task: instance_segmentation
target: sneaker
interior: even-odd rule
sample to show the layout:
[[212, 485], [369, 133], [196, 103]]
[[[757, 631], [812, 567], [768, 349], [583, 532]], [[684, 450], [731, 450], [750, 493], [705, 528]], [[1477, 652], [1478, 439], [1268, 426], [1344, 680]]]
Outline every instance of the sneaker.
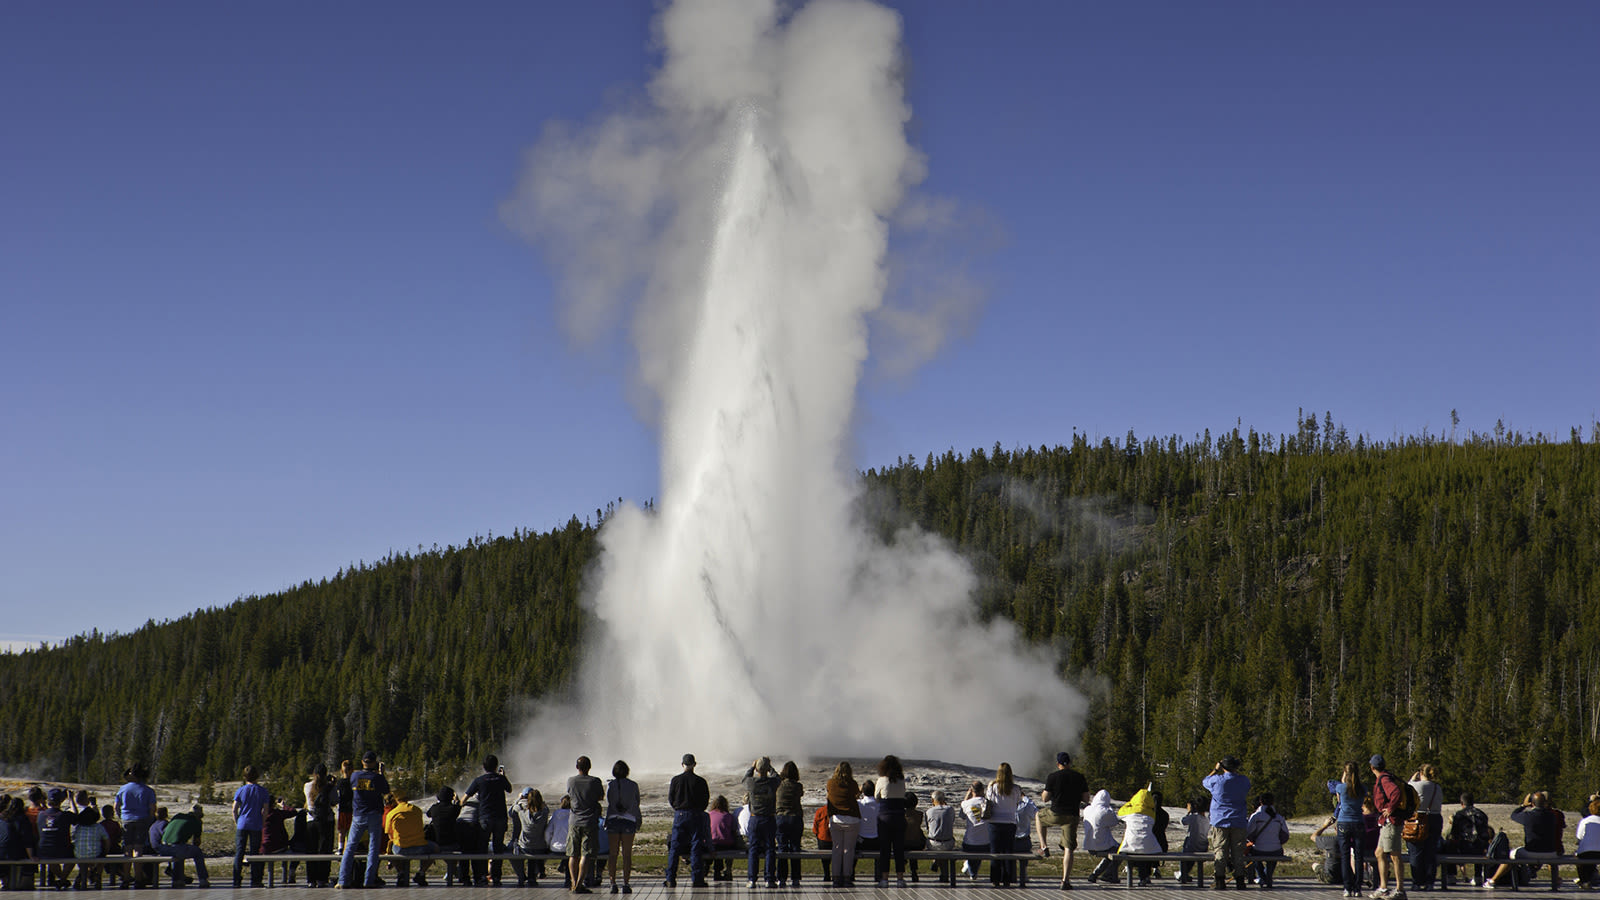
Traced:
[[580, 885], [572, 890], [574, 894], [588, 894], [593, 892], [588, 886]]
[[621, 892], [624, 894], [631, 894], [631, 886], [624, 884], [622, 887]]
[[1407, 900], [1407, 892], [1403, 889], [1399, 889], [1393, 892], [1390, 895], [1391, 900]]
[[619, 893], [619, 889], [617, 885], [613, 884], [610, 888], [610, 893], [614, 895]]
[[752, 879], [747, 882], [747, 889], [754, 890], [757, 886], [756, 880]]

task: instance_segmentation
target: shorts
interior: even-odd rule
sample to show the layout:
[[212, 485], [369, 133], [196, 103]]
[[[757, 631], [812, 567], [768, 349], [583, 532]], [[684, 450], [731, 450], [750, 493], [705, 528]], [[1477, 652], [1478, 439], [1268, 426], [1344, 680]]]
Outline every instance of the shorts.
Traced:
[[130, 853], [149, 849], [149, 830], [154, 821], [153, 819], [143, 819], [141, 820], [125, 821], [121, 822], [124, 832], [124, 846], [126, 851]]
[[591, 822], [586, 824], [573, 823], [570, 829], [567, 850], [567, 857], [572, 858], [584, 858], [593, 859], [597, 855], [598, 839], [598, 823]]
[[1375, 853], [1388, 854], [1401, 854], [1405, 852], [1401, 823], [1393, 822], [1381, 826]]
[[639, 824], [636, 820], [618, 817], [607, 817], [605, 830], [609, 834], [635, 834], [639, 828]]
[[1062, 830], [1061, 846], [1073, 850], [1077, 850], [1078, 830], [1080, 816], [1076, 813], [1057, 813], [1049, 809], [1039, 811], [1037, 816], [1040, 823], [1047, 826], [1059, 826]]

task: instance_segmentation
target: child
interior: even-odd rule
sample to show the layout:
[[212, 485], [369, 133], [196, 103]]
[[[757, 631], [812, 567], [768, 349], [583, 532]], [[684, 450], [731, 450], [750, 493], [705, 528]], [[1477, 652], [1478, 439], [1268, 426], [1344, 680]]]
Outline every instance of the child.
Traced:
[[[717, 795], [712, 802], [709, 813], [711, 844], [712, 852], [735, 850], [739, 850], [739, 831], [737, 818], [730, 810], [728, 802], [724, 795]], [[712, 881], [732, 881], [732, 861], [727, 859], [714, 859], [712, 865]]]
[[[1197, 793], [1189, 799], [1186, 805], [1186, 813], [1180, 821], [1185, 830], [1182, 851], [1186, 853], [1202, 853], [1208, 851], [1208, 837], [1210, 828], [1209, 815], [1210, 795], [1206, 793]], [[1191, 861], [1183, 861], [1180, 866], [1179, 884], [1189, 884], [1192, 880], [1191, 873], [1195, 863]]]

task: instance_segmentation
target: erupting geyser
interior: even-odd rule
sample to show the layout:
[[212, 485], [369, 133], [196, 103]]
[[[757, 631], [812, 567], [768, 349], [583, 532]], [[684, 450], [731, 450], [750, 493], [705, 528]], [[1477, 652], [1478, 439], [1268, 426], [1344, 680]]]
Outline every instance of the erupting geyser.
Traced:
[[624, 507], [603, 527], [603, 550], [586, 604], [595, 619], [570, 699], [540, 709], [524, 730], [518, 771], [563, 771], [578, 752], [665, 772], [683, 751], [730, 764], [765, 752], [780, 757], [888, 753], [992, 765], [1004, 758], [1026, 767], [1076, 737], [1086, 703], [1057, 677], [1049, 659], [1018, 641], [1009, 623], [978, 624], [970, 596], [976, 580], [967, 564], [935, 537], [907, 530], [886, 544], [855, 518], [859, 481], [844, 456], [859, 377], [867, 356], [869, 316], [883, 303], [889, 217], [921, 176], [921, 158], [906, 141], [897, 14], [868, 2], [818, 0], [785, 17], [772, 1], [680, 0], [661, 15], [665, 57], [645, 113], [608, 118], [583, 131], [552, 127], [534, 151], [506, 215], [564, 266], [571, 329], [591, 338], [625, 305], [631, 308], [641, 379], [658, 403], [663, 477], [657, 510]]

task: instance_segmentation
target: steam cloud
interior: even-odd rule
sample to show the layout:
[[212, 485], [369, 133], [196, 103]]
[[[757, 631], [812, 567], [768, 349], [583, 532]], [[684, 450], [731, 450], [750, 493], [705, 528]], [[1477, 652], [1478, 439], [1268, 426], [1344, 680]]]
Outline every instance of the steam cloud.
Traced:
[[1058, 678], [1048, 656], [1020, 642], [1009, 622], [978, 623], [970, 598], [976, 579], [968, 565], [935, 536], [907, 529], [885, 544], [855, 517], [860, 483], [844, 457], [858, 382], [868, 356], [868, 321], [884, 304], [889, 225], [923, 175], [922, 159], [906, 140], [898, 14], [868, 2], [818, 0], [788, 14], [772, 0], [678, 0], [658, 19], [665, 60], [640, 108], [582, 127], [550, 126], [534, 150], [503, 216], [557, 262], [564, 273], [565, 325], [578, 340], [597, 340], [630, 315], [640, 377], [660, 426], [662, 478], [658, 509], [623, 508], [607, 521], [586, 602], [595, 619], [571, 698], [533, 710], [511, 754], [521, 771], [563, 771], [576, 753], [624, 758], [641, 771], [669, 771], [684, 751], [724, 765], [765, 753], [802, 759], [882, 755], [1025, 765], [1076, 741], [1086, 702]]

